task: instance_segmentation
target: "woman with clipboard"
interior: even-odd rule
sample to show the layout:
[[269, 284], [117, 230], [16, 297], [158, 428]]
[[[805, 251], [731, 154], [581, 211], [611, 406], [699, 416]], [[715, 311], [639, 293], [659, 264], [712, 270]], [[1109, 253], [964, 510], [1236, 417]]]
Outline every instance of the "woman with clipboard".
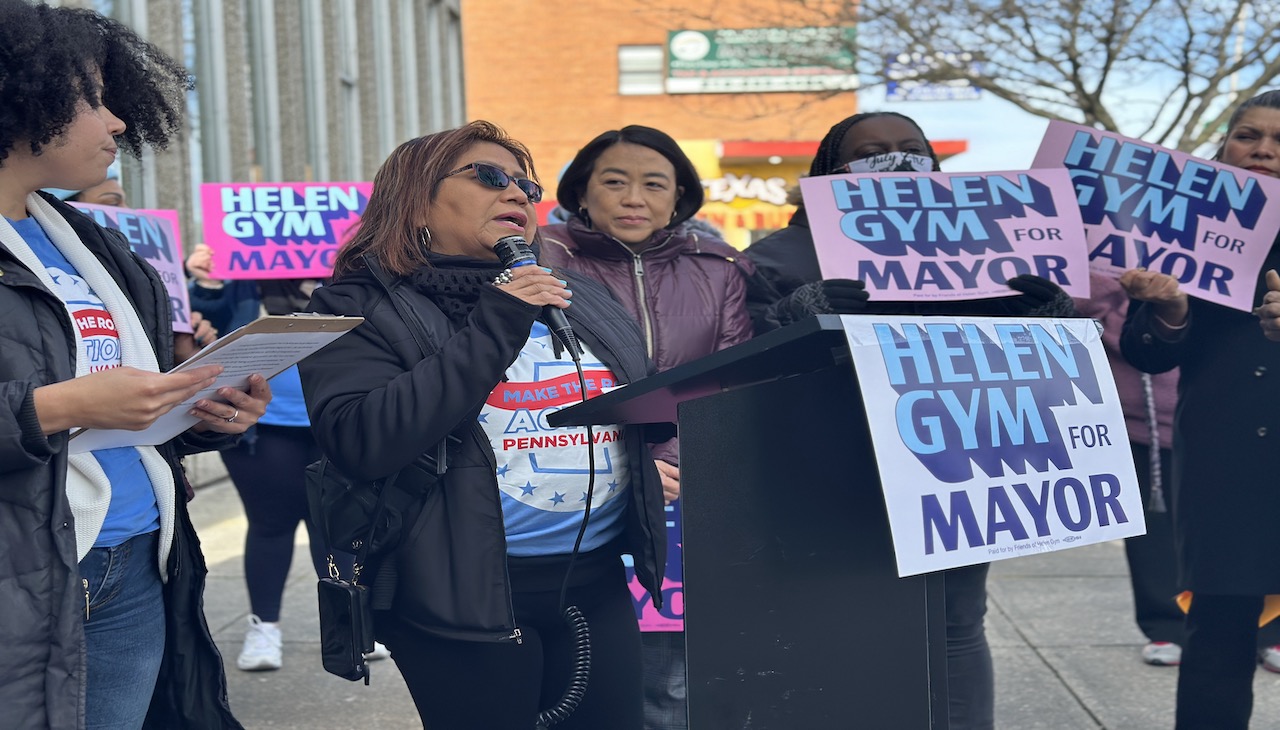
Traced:
[[83, 189], [103, 181], [120, 147], [139, 154], [144, 146], [164, 147], [179, 126], [189, 79], [185, 68], [124, 26], [92, 11], [0, 0], [0, 213], [0, 389], [7, 407], [0, 411], [0, 555], [0, 584], [6, 586], [0, 623], [0, 700], [9, 726], [58, 728], [107, 727], [241, 728], [228, 708], [221, 663], [201, 610], [205, 566], [187, 511], [181, 455], [223, 447], [257, 421], [271, 396], [261, 376], [251, 378], [247, 392], [221, 387], [219, 403], [202, 397], [189, 411], [199, 424], [165, 444], [69, 453], [69, 432], [75, 428], [141, 430], [216, 381], [220, 368], [201, 366], [179, 374], [166, 372], [196, 349], [192, 337], [172, 334], [168, 295], [156, 271], [131, 252], [123, 238], [40, 189]]

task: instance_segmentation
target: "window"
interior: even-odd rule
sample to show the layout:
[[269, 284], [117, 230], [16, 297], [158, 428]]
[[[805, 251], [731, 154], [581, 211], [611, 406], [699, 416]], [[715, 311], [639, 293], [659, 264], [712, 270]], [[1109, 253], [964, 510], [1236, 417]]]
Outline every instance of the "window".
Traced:
[[620, 46], [618, 50], [618, 61], [619, 75], [618, 94], [623, 95], [647, 95], [664, 93], [664, 45], [650, 46]]

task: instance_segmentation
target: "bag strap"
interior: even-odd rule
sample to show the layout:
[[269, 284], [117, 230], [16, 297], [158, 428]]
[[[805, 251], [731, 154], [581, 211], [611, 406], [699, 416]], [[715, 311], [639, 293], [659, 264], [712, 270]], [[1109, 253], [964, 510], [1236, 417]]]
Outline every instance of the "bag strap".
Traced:
[[366, 265], [382, 287], [402, 320], [410, 331], [424, 358], [428, 357], [438, 349], [433, 346], [430, 335], [419, 316], [397, 295], [396, 291], [399, 287], [399, 281], [393, 281], [377, 261], [376, 257], [366, 253], [362, 257]]
[[[430, 333], [422, 319], [399, 292], [402, 280], [391, 276], [384, 270], [375, 256], [366, 253], [361, 256], [366, 265], [382, 287], [402, 321], [409, 330], [420, 350], [424, 359], [437, 352], [439, 348], [435, 346]], [[451, 432], [435, 447], [434, 462], [435, 473], [438, 477], [447, 471], [447, 446], [450, 441], [461, 441]]]
[[400, 470], [388, 477], [381, 487], [366, 537], [357, 554], [352, 569], [352, 585], [358, 584], [360, 576], [367, 559], [378, 524], [385, 510], [387, 497], [403, 470]]
[[[393, 282], [374, 256], [365, 253], [362, 257], [366, 265], [382, 287], [401, 319], [409, 330], [425, 359], [435, 351], [425, 325], [413, 310], [397, 295], [398, 281]], [[367, 535], [357, 554], [352, 570], [352, 585], [357, 584], [366, 561], [379, 523], [386, 508], [388, 496], [404, 469], [388, 476], [380, 488]], [[437, 474], [443, 474], [446, 468], [447, 438], [438, 445], [436, 464]], [[330, 572], [332, 577], [337, 578], [337, 570], [330, 556]], [[321, 468], [327, 467], [329, 461], [325, 458]]]

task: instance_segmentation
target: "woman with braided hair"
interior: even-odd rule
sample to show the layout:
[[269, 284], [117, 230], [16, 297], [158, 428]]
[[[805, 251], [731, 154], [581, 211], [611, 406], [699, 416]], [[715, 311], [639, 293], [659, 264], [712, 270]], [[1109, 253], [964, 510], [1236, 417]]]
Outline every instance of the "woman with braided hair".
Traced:
[[[1071, 299], [1058, 285], [1037, 276], [1021, 275], [1007, 281], [1021, 295], [1008, 298], [942, 302], [899, 302], [871, 300], [862, 281], [822, 279], [805, 209], [802, 203], [787, 227], [753, 244], [744, 252], [778, 291], [768, 292], [753, 286], [747, 294], [757, 332], [766, 331], [817, 314], [888, 314], [960, 316], [1070, 316], [1075, 312]], [[947, 668], [950, 730], [991, 730], [994, 725], [994, 685], [992, 661], [984, 630], [988, 563], [945, 570]], [[918, 125], [908, 117], [890, 111], [852, 115], [834, 126], [822, 140], [810, 169], [810, 176], [846, 173], [927, 172], [940, 171], [938, 156]]]

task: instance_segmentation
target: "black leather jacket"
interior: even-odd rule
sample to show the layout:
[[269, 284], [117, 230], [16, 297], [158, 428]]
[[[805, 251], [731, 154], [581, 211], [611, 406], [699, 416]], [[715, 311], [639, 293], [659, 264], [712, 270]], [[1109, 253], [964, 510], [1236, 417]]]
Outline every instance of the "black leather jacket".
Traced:
[[[394, 289], [420, 318], [435, 350], [426, 360], [380, 284], [368, 270], [360, 270], [314, 292], [310, 310], [321, 313], [364, 316], [366, 322], [299, 365], [314, 436], [333, 464], [354, 479], [376, 479], [394, 473], [452, 434], [462, 441], [448, 452], [448, 472], [429, 490], [419, 513], [397, 550], [397, 580], [393, 610], [396, 620], [433, 635], [462, 640], [499, 641], [515, 637], [506, 558], [506, 542], [494, 452], [476, 416], [486, 399], [520, 351], [540, 310], [491, 286], [482, 287], [479, 301], [462, 328], [456, 328], [430, 298], [402, 279]], [[566, 314], [577, 336], [625, 383], [644, 377], [651, 370], [640, 331], [631, 316], [597, 283], [565, 271], [574, 299]], [[651, 458], [631, 458], [631, 497], [623, 536], [642, 584], [659, 603], [665, 552], [664, 503], [658, 474]], [[629, 455], [649, 455], [646, 427], [626, 426], [623, 440]]]

